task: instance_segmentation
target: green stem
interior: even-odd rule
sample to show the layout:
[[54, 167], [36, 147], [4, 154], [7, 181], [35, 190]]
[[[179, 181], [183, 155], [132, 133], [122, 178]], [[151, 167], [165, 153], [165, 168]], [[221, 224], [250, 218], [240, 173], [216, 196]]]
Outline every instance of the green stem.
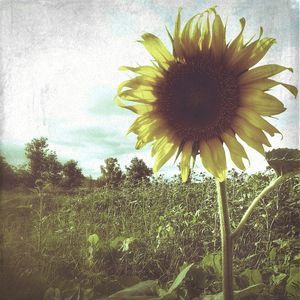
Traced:
[[233, 239], [237, 237], [240, 232], [241, 232], [249, 218], [255, 208], [259, 202], [265, 195], [271, 191], [281, 183], [285, 180], [299, 173], [299, 171], [295, 172], [292, 172], [278, 177], [272, 180], [268, 186], [262, 190], [260, 194], [256, 197], [246, 211], [237, 227], [233, 232], [231, 236], [232, 236]]
[[230, 224], [230, 220], [228, 208], [228, 204], [226, 192], [226, 185], [225, 181], [221, 182], [216, 180], [218, 199], [219, 212], [220, 226], [221, 235], [222, 251], [222, 256], [223, 288], [223, 300], [233, 300], [233, 250], [231, 233]]

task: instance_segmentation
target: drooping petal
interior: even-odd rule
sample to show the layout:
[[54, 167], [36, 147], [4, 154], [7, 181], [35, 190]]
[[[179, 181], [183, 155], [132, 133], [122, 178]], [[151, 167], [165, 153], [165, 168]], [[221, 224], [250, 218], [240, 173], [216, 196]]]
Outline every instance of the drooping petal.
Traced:
[[153, 93], [152, 91], [145, 89], [147, 90], [141, 89], [143, 88], [139, 88], [137, 89], [131, 89], [120, 92], [119, 97], [129, 101], [139, 102], [141, 103], [150, 104], [156, 101], [157, 99], [157, 98]]
[[243, 161], [243, 157], [244, 158], [249, 160], [244, 148], [237, 140], [234, 134], [231, 130], [226, 130], [221, 136], [222, 140], [224, 141], [226, 145], [229, 150], [231, 158], [234, 163], [239, 169], [244, 170], [245, 170], [245, 166]]
[[242, 107], [237, 110], [237, 114], [245, 120], [246, 120], [254, 126], [261, 129], [265, 131], [272, 136], [274, 136], [275, 133], [280, 133], [276, 128], [264, 119], [258, 114], [254, 111], [250, 109], [245, 107]]
[[[259, 141], [255, 138], [253, 138], [252, 134], [248, 132], [250, 131], [248, 130], [246, 130], [244, 126], [240, 124], [235, 122], [234, 124], [233, 122], [232, 129], [233, 129], [235, 133], [237, 133], [239, 137], [251, 147], [257, 151], [264, 156], [265, 156], [265, 152], [263, 147], [262, 145], [263, 143]], [[249, 134], [251, 135], [250, 137]]]
[[262, 144], [264, 144], [270, 147], [271, 145], [268, 139], [261, 129], [258, 128], [254, 126], [245, 119], [242, 118], [238, 116], [236, 116], [233, 122], [233, 127], [235, 128], [239, 127], [247, 136], [258, 141]]
[[228, 62], [227, 65], [230, 66], [231, 69], [237, 70], [240, 72], [242, 72], [246, 70], [245, 66], [244, 68], [244, 63], [248, 61], [249, 57], [250, 57], [257, 46], [260, 40], [262, 33], [262, 28], [259, 36], [258, 39], [251, 43], [245, 45], [240, 48], [231, 58]]
[[273, 96], [258, 90], [242, 90], [241, 93], [241, 99], [240, 99], [242, 108], [243, 107], [247, 107], [255, 111], [259, 114], [265, 116], [272, 116], [281, 113], [286, 110], [286, 109], [283, 104], [283, 103]]
[[156, 61], [159, 65], [165, 69], [167, 69], [169, 65], [169, 62], [174, 60], [173, 56], [161, 41], [159, 38], [154, 35], [150, 33], [146, 33], [142, 35], [143, 40], [141, 42]]
[[171, 139], [172, 140], [165, 139], [160, 145], [157, 150], [155, 164], [154, 162], [153, 171], [156, 173], [175, 153], [178, 146], [178, 145], [175, 141]]
[[284, 87], [291, 93], [296, 97], [298, 93], [298, 91], [296, 87], [288, 84], [270, 79], [263, 78], [258, 80], [243, 84], [240, 84], [240, 90], [247, 89], [257, 89], [262, 91], [266, 91], [273, 87], [277, 85], [281, 85]]
[[157, 67], [151, 66], [142, 66], [136, 67], [123, 66], [119, 67], [119, 70], [124, 71], [131, 71], [141, 75], [148, 76], [155, 79], [158, 77], [162, 77], [163, 76], [161, 72]]
[[292, 72], [293, 72], [293, 69], [282, 66], [275, 64], [270, 64], [268, 65], [260, 66], [250, 70], [240, 75], [239, 80], [239, 84], [245, 84], [258, 80], [270, 77], [275, 75], [283, 71], [288, 70]]
[[201, 159], [204, 166], [207, 170], [211, 173], [221, 182], [225, 180], [226, 178], [226, 172], [227, 168], [226, 163], [226, 158], [223, 146], [221, 142], [218, 138], [214, 138], [207, 141], [202, 141], [199, 146]]
[[193, 141], [189, 141], [184, 144], [184, 146], [182, 152], [181, 165], [180, 163], [181, 172], [182, 182], [186, 182], [189, 176], [190, 172], [190, 161], [192, 153]]
[[258, 63], [266, 54], [270, 48], [275, 42], [276, 44], [276, 40], [272, 38], [264, 38], [260, 40], [259, 40], [255, 46], [250, 57], [245, 57], [245, 58], [239, 65], [239, 69], [244, 70], [246, 70]]
[[235, 59], [239, 52], [239, 50], [243, 45], [243, 33], [245, 26], [246, 22], [245, 18], [241, 18], [240, 21], [241, 26], [241, 30], [239, 34], [229, 45], [226, 50], [225, 56], [225, 60], [224, 61], [226, 62], [227, 66], [230, 66]]
[[120, 99], [121, 98], [116, 97], [115, 100], [116, 104], [120, 107], [128, 109], [132, 111], [137, 114], [141, 115], [151, 111], [153, 111], [154, 107], [152, 105], [144, 104], [129, 105], [125, 105]]

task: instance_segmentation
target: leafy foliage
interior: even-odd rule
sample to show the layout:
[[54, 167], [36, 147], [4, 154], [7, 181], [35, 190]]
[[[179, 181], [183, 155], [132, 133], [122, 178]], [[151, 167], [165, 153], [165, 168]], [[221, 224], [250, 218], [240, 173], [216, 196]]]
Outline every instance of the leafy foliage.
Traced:
[[[208, 177], [200, 176], [197, 183], [185, 185], [179, 184], [177, 180], [167, 181], [161, 177], [149, 183], [142, 182], [138, 185], [121, 185], [116, 189], [103, 187], [92, 190], [70, 191], [70, 195], [53, 193], [45, 188], [41, 189], [42, 194], [7, 191], [3, 193], [2, 209], [3, 231], [5, 237], [3, 250], [5, 279], [1, 280], [0, 289], [7, 294], [6, 298], [23, 299], [41, 299], [41, 294], [47, 294], [48, 299], [98, 299], [115, 293], [141, 282], [160, 279], [157, 283], [157, 299], [191, 299], [199, 297], [216, 300], [221, 289], [220, 270], [220, 248], [216, 200], [214, 181]], [[235, 247], [235, 289], [243, 299], [293, 299], [299, 291], [298, 271], [300, 247], [298, 239], [300, 231], [298, 221], [300, 217], [299, 190], [299, 178], [296, 177], [284, 183], [275, 191], [266, 197], [250, 220]], [[231, 172], [228, 185], [231, 213], [234, 220], [239, 220], [251, 200], [272, 179], [273, 173], [260, 173], [249, 175]], [[192, 263], [194, 263], [186, 272], [180, 273]], [[6, 287], [13, 286], [13, 290]], [[34, 290], [37, 294], [32, 296]]]
[[70, 188], [79, 186], [84, 178], [82, 171], [78, 166], [78, 162], [73, 160], [68, 160], [63, 166], [63, 178], [62, 185], [65, 187]]
[[100, 166], [101, 174], [100, 178], [99, 179], [100, 186], [106, 185], [109, 186], [115, 187], [119, 185], [122, 181], [124, 179], [124, 175], [121, 169], [117, 159], [115, 158], [110, 157], [110, 158], [105, 159], [105, 165]]
[[136, 158], [138, 157], [134, 157], [131, 161], [130, 165], [126, 168], [126, 179], [131, 183], [136, 184], [143, 180], [149, 182], [150, 178], [153, 174], [153, 173], [152, 169], [148, 168], [144, 161], [141, 159]]

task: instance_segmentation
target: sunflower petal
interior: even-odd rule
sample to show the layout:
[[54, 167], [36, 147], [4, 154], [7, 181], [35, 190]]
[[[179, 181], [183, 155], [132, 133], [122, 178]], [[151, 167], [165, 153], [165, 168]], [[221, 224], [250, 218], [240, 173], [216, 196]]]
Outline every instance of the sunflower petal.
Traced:
[[181, 29], [181, 12], [182, 8], [180, 7], [178, 10], [178, 12], [175, 24], [173, 40], [173, 55], [177, 57], [183, 57], [184, 54], [183, 51], [181, 43], [180, 35]]
[[158, 148], [156, 155], [156, 159], [153, 167], [153, 171], [156, 173], [175, 153], [178, 145], [172, 141], [166, 140], [163, 141]]
[[243, 107], [247, 107], [257, 112], [258, 114], [266, 116], [270, 116], [275, 115], [281, 113], [286, 110], [282, 102], [277, 99], [277, 98], [273, 96], [258, 90], [241, 90], [241, 103]]
[[264, 156], [265, 156], [265, 152], [263, 146], [262, 147], [263, 142], [261, 138], [261, 137], [258, 139], [254, 132], [251, 131], [247, 125], [245, 125], [245, 122], [237, 122], [238, 118], [236, 118], [232, 125], [233, 130], [238, 134], [240, 138], [244, 141], [251, 147], [260, 153]]
[[124, 99], [129, 101], [133, 101], [148, 104], [150, 104], [156, 101], [157, 100], [156, 96], [152, 93], [152, 91], [143, 89], [139, 88], [141, 89], [131, 89], [120, 92], [120, 93], [118, 96]]
[[[196, 55], [197, 51], [199, 38], [197, 40], [197, 37], [194, 38], [192, 31], [192, 25], [195, 19], [198, 15], [198, 14], [194, 16], [186, 23], [186, 24], [182, 32], [181, 39], [184, 52], [186, 57], [192, 57]], [[197, 25], [198, 24], [194, 25], [197, 26]]]
[[245, 166], [243, 161], [243, 157], [249, 160], [244, 148], [237, 140], [234, 134], [231, 130], [228, 130], [222, 134], [221, 137], [224, 142], [229, 150], [231, 158], [234, 163], [239, 169], [244, 170], [245, 170]]
[[255, 139], [261, 143], [271, 147], [271, 145], [268, 139], [261, 129], [254, 126], [247, 120], [242, 118], [238, 116], [236, 116], [233, 122], [233, 124], [234, 128], [238, 127], [249, 137], [253, 139]]
[[181, 165], [180, 163], [181, 172], [182, 182], [186, 182], [189, 176], [190, 172], [190, 161], [192, 152], [193, 142], [194, 141], [189, 141], [184, 144], [184, 146], [182, 152]]
[[282, 66], [275, 64], [270, 64], [268, 65], [260, 66], [250, 70], [240, 75], [239, 79], [239, 83], [241, 84], [245, 84], [258, 80], [270, 77], [275, 75], [286, 70], [293, 72], [293, 69]]
[[258, 63], [266, 54], [272, 45], [276, 43], [276, 40], [272, 38], [264, 38], [260, 40], [259, 40], [256, 45], [252, 52], [252, 54], [250, 57], [250, 58], [244, 60], [239, 67], [240, 69], [245, 70], [246, 70]]
[[226, 158], [223, 146], [221, 142], [218, 138], [214, 138], [207, 141], [202, 141], [199, 146], [200, 150], [201, 159], [204, 167], [211, 173], [221, 182], [225, 180], [226, 178], [226, 169], [227, 171], [226, 162]]
[[243, 45], [243, 33], [246, 23], [246, 22], [245, 18], [241, 18], [240, 21], [241, 26], [241, 30], [237, 37], [230, 43], [226, 50], [225, 57], [225, 61], [229, 66], [233, 60], [234, 60], [236, 55], [238, 54], [239, 50]]
[[118, 70], [125, 71], [131, 71], [141, 75], [148, 76], [152, 78], [161, 77], [163, 76], [161, 72], [157, 67], [151, 66], [142, 66], [136, 67], [122, 66], [118, 68], [120, 69]]
[[173, 56], [161, 41], [159, 38], [154, 35], [150, 33], [146, 33], [142, 35], [143, 40], [139, 42], [141, 42], [156, 61], [161, 67], [165, 69], [170, 65], [167, 63], [175, 59]]
[[208, 15], [205, 22], [204, 23], [202, 27], [201, 34], [200, 43], [201, 47], [201, 51], [204, 53], [208, 53], [210, 47], [211, 39], [210, 24], [209, 19], [209, 15]]
[[222, 56], [223, 56], [226, 46], [225, 29], [221, 19], [219, 15], [216, 15], [213, 23], [212, 38], [211, 47], [212, 53], [216, 61], [219, 61]]
[[246, 120], [254, 126], [261, 129], [265, 131], [272, 136], [274, 136], [275, 133], [280, 133], [276, 128], [264, 119], [258, 114], [254, 111], [248, 108], [242, 107], [237, 110], [237, 114], [242, 118]]
[[124, 108], [128, 109], [132, 111], [137, 114], [141, 115], [151, 111], [154, 109], [152, 105], [144, 104], [138, 104], [130, 106], [124, 104], [120, 99], [121, 98], [115, 97], [115, 101], [118, 106]]
[[257, 89], [262, 91], [266, 91], [273, 87], [277, 85], [281, 85], [284, 87], [291, 93], [296, 97], [298, 93], [298, 89], [295, 86], [291, 85], [281, 82], [270, 79], [269, 79], [263, 78], [265, 79], [260, 79], [252, 82], [241, 85], [240, 84], [240, 89]]

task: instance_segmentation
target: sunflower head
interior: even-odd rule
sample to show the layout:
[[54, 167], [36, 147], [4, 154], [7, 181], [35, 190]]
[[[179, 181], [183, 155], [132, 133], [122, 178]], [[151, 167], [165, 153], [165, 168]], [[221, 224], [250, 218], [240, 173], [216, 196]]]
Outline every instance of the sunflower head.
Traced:
[[[173, 35], [168, 32], [173, 48], [171, 53], [158, 37], [150, 33], [145, 33], [140, 41], [154, 58], [153, 65], [133, 67], [124, 66], [120, 69], [134, 72], [137, 76], [120, 84], [116, 99], [117, 104], [134, 112], [139, 115], [128, 131], [137, 134], [136, 148], [139, 149], [148, 143], [152, 143], [152, 155], [156, 158], [153, 168], [156, 173], [172, 156], [176, 155], [176, 159], [181, 156], [180, 168], [183, 182], [186, 181], [198, 154], [201, 158], [203, 166], [220, 181], [225, 180], [227, 168], [224, 146], [228, 148], [232, 160], [239, 169], [245, 169], [244, 159], [248, 159], [245, 149], [236, 137], [265, 156], [264, 146], [271, 146], [265, 133], [272, 135], [280, 132], [265, 119], [286, 111], [281, 101], [266, 92], [277, 84], [283, 86], [296, 96], [298, 91], [294, 86], [268, 78], [283, 71], [293, 69], [275, 64], [253, 67], [260, 61], [275, 42], [273, 38], [262, 37], [262, 28], [257, 39], [245, 42], [243, 36], [246, 20], [240, 19], [241, 31], [231, 42], [226, 43], [225, 28], [221, 18], [213, 7], [190, 18], [181, 29], [181, 9], [178, 13]], [[123, 104], [122, 100], [136, 102], [132, 105]]]

